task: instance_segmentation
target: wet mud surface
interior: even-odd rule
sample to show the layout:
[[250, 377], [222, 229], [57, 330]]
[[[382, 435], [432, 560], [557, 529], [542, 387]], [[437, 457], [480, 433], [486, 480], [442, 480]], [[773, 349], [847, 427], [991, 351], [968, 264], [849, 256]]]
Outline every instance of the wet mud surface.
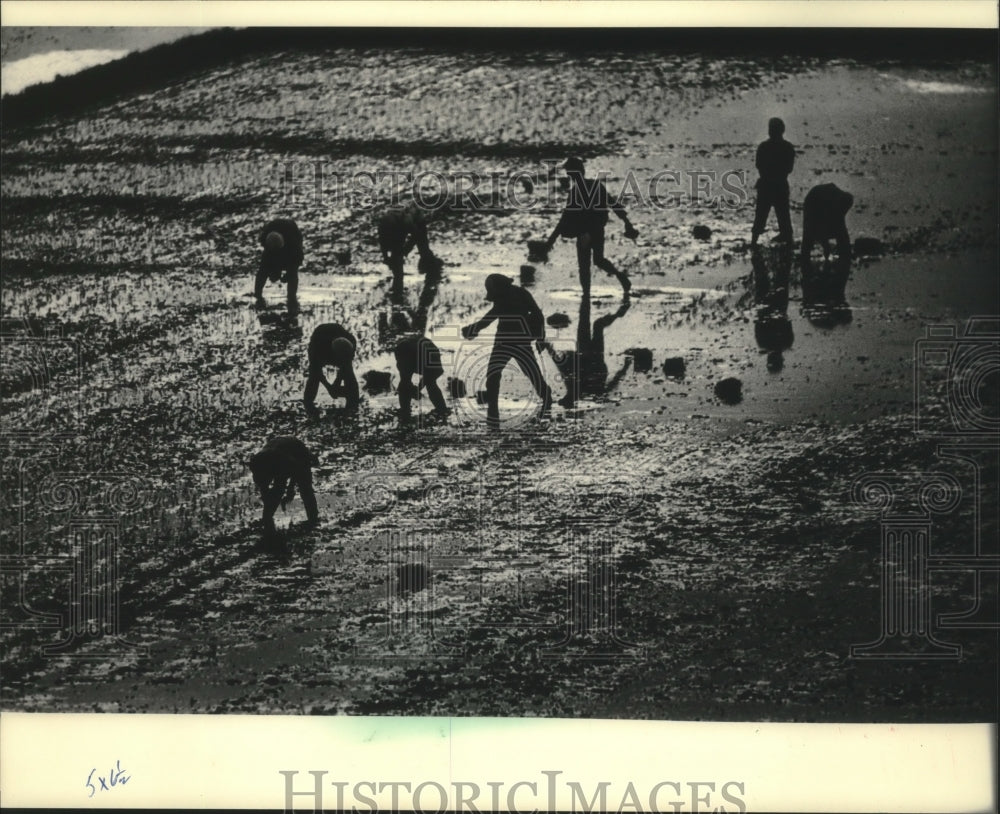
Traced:
[[[961, 659], [852, 659], [850, 647], [877, 640], [881, 626], [880, 509], [851, 496], [863, 474], [890, 473], [911, 487], [916, 473], [949, 472], [960, 486], [957, 504], [933, 515], [931, 548], [936, 555], [997, 554], [997, 452], [980, 448], [958, 461], [937, 449], [954, 414], [954, 375], [913, 366], [916, 344], [931, 326], [997, 314], [995, 74], [976, 62], [926, 69], [847, 62], [759, 61], [637, 54], [589, 58], [341, 50], [322, 55], [272, 54], [3, 139], [3, 486], [3, 554], [19, 568], [4, 571], [2, 695], [6, 710], [496, 715], [742, 720], [972, 721], [996, 719], [997, 629], [939, 626], [939, 616], [971, 609], [996, 624], [996, 576], [938, 570], [929, 584], [936, 639], [961, 646]], [[577, 153], [617, 191], [629, 171], [644, 179], [662, 168], [748, 173], [768, 115], [782, 115], [798, 152], [791, 193], [796, 234], [807, 189], [830, 181], [854, 194], [850, 236], [878, 238], [885, 252], [850, 264], [803, 263], [768, 243], [754, 256], [747, 247], [754, 200], [629, 208], [640, 238], [628, 242], [612, 218], [605, 252], [634, 282], [627, 309], [616, 281], [595, 270], [588, 340], [602, 322], [608, 387], [541, 421], [531, 388], [513, 365], [503, 375], [500, 431], [488, 433], [476, 396], [491, 338], [462, 343], [458, 329], [487, 311], [482, 282], [489, 273], [519, 274], [528, 242], [552, 231], [563, 195], [540, 161]], [[446, 264], [439, 284], [427, 285], [410, 257], [402, 300], [391, 296], [372, 222], [385, 191], [343, 201], [335, 178], [376, 170], [528, 174], [534, 206], [440, 211], [429, 222], [431, 244]], [[244, 462], [272, 435], [298, 435], [320, 459], [313, 476], [322, 520], [310, 528], [298, 498], [277, 515], [281, 540], [262, 543], [259, 501]], [[321, 393], [316, 419], [302, 410], [306, 342], [316, 324], [337, 321], [359, 338], [357, 371], [390, 373], [393, 390], [366, 394], [353, 418]], [[413, 423], [399, 423], [392, 342], [427, 303], [427, 334], [442, 347], [446, 372], [467, 385], [446, 419], [432, 418], [426, 396]], [[272, 283], [263, 309], [251, 297], [259, 225], [276, 216], [294, 216], [307, 241], [296, 316]], [[529, 288], [545, 314], [565, 313], [570, 324], [548, 331], [557, 350], [574, 350], [583, 316], [572, 243], [560, 240]], [[116, 603], [115, 636], [78, 634], [61, 651], [42, 650], [67, 638], [80, 579]], [[82, 577], [73, 555], [79, 527], [113, 527], [118, 571]], [[972, 408], [997, 421], [996, 369], [971, 390]], [[540, 359], [558, 398], [566, 390], [552, 358]], [[738, 378], [739, 400], [719, 400], [716, 384]]]

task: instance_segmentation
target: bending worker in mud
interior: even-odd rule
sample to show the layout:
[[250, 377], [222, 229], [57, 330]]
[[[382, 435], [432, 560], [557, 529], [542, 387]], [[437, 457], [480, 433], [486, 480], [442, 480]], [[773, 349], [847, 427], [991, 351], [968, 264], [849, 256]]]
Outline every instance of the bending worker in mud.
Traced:
[[[444, 415], [449, 412], [442, 392], [436, 381], [444, 374], [440, 350], [432, 341], [422, 336], [409, 336], [399, 342], [394, 351], [400, 382], [398, 389], [401, 416], [404, 420], [410, 417], [412, 400], [419, 397], [420, 386], [424, 386], [437, 414]], [[414, 385], [411, 378], [415, 374], [421, 375], [421, 384]]]
[[311, 466], [319, 463], [301, 441], [293, 437], [281, 436], [270, 439], [263, 448], [250, 459], [249, 467], [264, 504], [263, 521], [267, 535], [275, 533], [274, 515], [279, 505], [283, 508], [293, 499], [297, 486], [310, 523], [318, 522], [318, 508], [312, 485]]
[[825, 258], [829, 258], [830, 250], [828, 243], [830, 239], [836, 240], [838, 256], [849, 261], [851, 254], [850, 239], [846, 224], [846, 215], [853, 205], [853, 195], [842, 190], [833, 183], [814, 186], [807, 194], [803, 204], [803, 233], [801, 249], [801, 258], [808, 261], [813, 244], [820, 242]]
[[546, 415], [550, 412], [552, 396], [530, 344], [535, 340], [541, 349], [545, 337], [544, 316], [530, 293], [521, 287], [514, 285], [512, 278], [499, 274], [491, 274], [485, 279], [486, 299], [494, 303], [492, 309], [478, 321], [462, 329], [463, 338], [473, 339], [494, 320], [498, 320], [495, 339], [487, 367], [486, 385], [487, 401], [487, 424], [494, 428], [499, 427], [499, 394], [501, 375], [508, 362], [513, 359], [529, 379], [542, 401], [541, 414]]
[[301, 233], [295, 222], [289, 219], [276, 219], [268, 223], [260, 232], [259, 241], [263, 249], [254, 287], [254, 294], [258, 301], [262, 300], [264, 287], [268, 279], [272, 282], [287, 281], [287, 298], [290, 303], [296, 298], [298, 283], [298, 271], [303, 261], [303, 241]]
[[570, 190], [565, 208], [556, 227], [546, 242], [548, 250], [552, 250], [558, 236], [576, 239], [579, 274], [584, 297], [590, 297], [590, 276], [591, 257], [596, 266], [619, 280], [624, 292], [627, 296], [632, 285], [626, 273], [618, 270], [604, 255], [605, 227], [609, 219], [609, 207], [625, 223], [625, 236], [633, 240], [638, 236], [638, 232], [629, 220], [624, 207], [617, 201], [611, 201], [606, 188], [599, 179], [589, 179], [585, 177], [584, 161], [577, 157], [571, 157], [562, 165], [570, 180]]
[[774, 207], [779, 229], [778, 241], [792, 243], [793, 235], [790, 214], [790, 194], [788, 177], [794, 167], [795, 153], [794, 146], [783, 138], [785, 126], [781, 118], [770, 118], [768, 125], [769, 138], [757, 147], [755, 165], [760, 175], [755, 186], [757, 193], [755, 216], [753, 224], [751, 245], [756, 245], [759, 237], [765, 229], [770, 211]]
[[[311, 414], [316, 413], [315, 400], [319, 385], [323, 384], [332, 398], [345, 397], [347, 410], [356, 410], [360, 400], [358, 383], [353, 367], [353, 362], [357, 345], [355, 337], [339, 324], [335, 323], [320, 324], [314, 331], [308, 344], [308, 357], [309, 371], [303, 399], [306, 410]], [[333, 384], [329, 383], [324, 375], [324, 368], [328, 365], [337, 367], [337, 377]]]
[[430, 249], [425, 217], [416, 203], [411, 201], [405, 204], [396, 204], [389, 208], [379, 219], [377, 228], [379, 244], [383, 260], [393, 274], [393, 291], [402, 292], [405, 258], [416, 245], [420, 256], [417, 267], [422, 273], [430, 275], [441, 273], [442, 263]]

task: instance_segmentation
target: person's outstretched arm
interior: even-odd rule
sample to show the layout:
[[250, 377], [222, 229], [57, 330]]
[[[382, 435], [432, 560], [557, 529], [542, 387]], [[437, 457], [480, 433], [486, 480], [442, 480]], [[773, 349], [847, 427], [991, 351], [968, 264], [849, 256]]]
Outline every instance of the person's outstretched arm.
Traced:
[[498, 306], [494, 305], [480, 320], [462, 329], [463, 338], [470, 339], [474, 338], [494, 320], [498, 317]]
[[329, 391], [332, 386], [325, 376], [324, 365], [318, 363], [312, 370], [312, 376], [315, 378]]
[[638, 236], [638, 232], [628, 217], [626, 210], [618, 198], [611, 199], [602, 183], [601, 195], [603, 200], [607, 201], [608, 208], [612, 210], [617, 217], [625, 224], [625, 234], [630, 238], [634, 238]]
[[347, 396], [347, 406], [352, 409], [358, 407], [360, 400], [360, 390], [358, 381], [354, 373], [353, 368], [349, 368], [348, 374], [345, 378], [345, 385]]
[[283, 498], [286, 488], [286, 477], [279, 476], [263, 496], [264, 507], [266, 515], [273, 515], [279, 505], [283, 504]]
[[557, 239], [562, 232], [564, 226], [572, 203], [572, 190], [570, 194], [567, 198], [566, 204], [554, 229], [546, 241], [550, 249], [554, 246]]
[[290, 478], [286, 489], [281, 499], [281, 505], [282, 509], [285, 509], [288, 503], [292, 501], [295, 497], [296, 485], [295, 477]]
[[547, 239], [546, 243], [550, 249], [554, 246], [558, 237], [561, 232], [565, 216], [565, 212], [561, 216], [554, 229]]
[[354, 409], [358, 407], [360, 402], [360, 389], [359, 384], [351, 363], [341, 368], [338, 368], [338, 384], [346, 400], [346, 407], [349, 409]]

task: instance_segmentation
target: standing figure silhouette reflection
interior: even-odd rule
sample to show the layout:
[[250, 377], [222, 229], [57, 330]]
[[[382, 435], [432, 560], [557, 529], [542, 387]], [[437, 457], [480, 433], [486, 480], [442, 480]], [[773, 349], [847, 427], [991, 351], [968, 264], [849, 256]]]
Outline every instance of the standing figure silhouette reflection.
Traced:
[[589, 298], [581, 298], [576, 351], [558, 351], [548, 342], [544, 346], [558, 368], [567, 388], [567, 393], [558, 403], [567, 409], [572, 407], [581, 397], [605, 395], [613, 390], [627, 371], [632, 361], [631, 356], [627, 356], [622, 368], [608, 381], [609, 372], [605, 359], [605, 330], [615, 321], [624, 315], [630, 309], [630, 302], [626, 299], [617, 310], [596, 320], [591, 328], [591, 307]]
[[784, 366], [783, 353], [792, 347], [794, 340], [792, 325], [787, 313], [789, 298], [789, 282], [792, 260], [791, 246], [767, 252], [756, 246], [750, 255], [753, 271], [754, 297], [757, 307], [754, 323], [754, 334], [759, 348], [767, 353], [767, 367], [770, 372], [779, 372]]
[[429, 311], [438, 293], [442, 277], [440, 270], [433, 270], [426, 273], [416, 309], [408, 307], [406, 292], [391, 290], [388, 295], [389, 308], [379, 313], [378, 322], [379, 342], [383, 345], [392, 345], [401, 334], [425, 334]]

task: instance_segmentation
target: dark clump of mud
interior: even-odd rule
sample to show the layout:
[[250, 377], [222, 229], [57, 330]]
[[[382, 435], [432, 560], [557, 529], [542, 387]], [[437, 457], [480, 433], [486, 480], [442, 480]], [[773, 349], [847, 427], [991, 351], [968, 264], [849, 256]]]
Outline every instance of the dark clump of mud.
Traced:
[[882, 243], [878, 238], [868, 237], [857, 237], [854, 242], [854, 254], [859, 257], [870, 256], [881, 256], [884, 252], [884, 247]]
[[546, 262], [548, 259], [549, 251], [547, 242], [543, 240], [529, 240], [527, 244], [528, 248], [528, 260], [531, 262]]
[[637, 373], [647, 373], [652, 369], [653, 363], [653, 353], [650, 348], [630, 348], [625, 353], [632, 358], [634, 369]]
[[365, 383], [364, 390], [373, 395], [389, 392], [392, 387], [391, 380], [392, 378], [390, 373], [383, 371], [373, 371], [366, 371], [362, 376]]
[[427, 257], [421, 257], [418, 261], [418, 271], [423, 274], [430, 276], [439, 275], [444, 268], [444, 264], [442, 260], [435, 256], [429, 256]]
[[742, 400], [742, 381], [734, 377], [728, 377], [717, 382], [714, 387], [714, 392], [717, 398], [725, 404], [730, 405], [738, 405]]
[[662, 366], [664, 374], [668, 377], [681, 379], [685, 377], [686, 366], [683, 357], [672, 357], [665, 360]]

